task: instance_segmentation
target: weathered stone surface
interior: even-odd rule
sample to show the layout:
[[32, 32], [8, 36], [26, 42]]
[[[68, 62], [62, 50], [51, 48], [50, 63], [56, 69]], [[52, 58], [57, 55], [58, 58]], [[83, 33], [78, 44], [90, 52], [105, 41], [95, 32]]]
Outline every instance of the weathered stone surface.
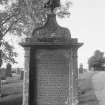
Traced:
[[24, 55], [25, 59], [25, 64], [24, 71], [25, 69], [24, 74], [23, 88], [23, 105], [28, 105], [29, 93], [29, 70], [30, 56], [30, 47], [25, 47], [25, 57]]
[[[26, 50], [26, 57], [25, 55], [26, 60], [25, 67], [26, 69], [24, 81], [24, 96], [23, 105], [71, 105], [77, 105], [78, 101], [78, 95], [77, 88], [78, 78], [77, 59], [77, 49], [83, 44], [79, 43], [78, 43], [77, 39], [72, 39], [71, 36], [70, 32], [68, 29], [60, 27], [57, 23], [56, 20], [56, 15], [52, 14], [49, 14], [47, 23], [42, 27], [34, 30], [31, 38], [26, 39], [26, 43], [23, 43], [22, 46], [24, 46]], [[28, 83], [27, 81], [29, 81], [29, 85]], [[28, 57], [27, 55], [28, 52]]]
[[[43, 103], [47, 105], [49, 104], [53, 104], [57, 105], [59, 104], [63, 105], [65, 104], [78, 102], [77, 99], [78, 99], [77, 86], [78, 80], [77, 61], [77, 47], [74, 48], [74, 47], [67, 48], [63, 46], [63, 48], [58, 44], [57, 46], [49, 45], [47, 47], [46, 42], [44, 46], [40, 45], [39, 44], [31, 47], [31, 52], [28, 47], [28, 49], [26, 49], [26, 56], [25, 56], [27, 61], [25, 65], [27, 72], [25, 72], [24, 95], [24, 105], [28, 105], [32, 104], [32, 105], [36, 104], [40, 104], [42, 105]], [[29, 79], [29, 83], [28, 85], [28, 81]], [[30, 60], [28, 59], [30, 58]], [[29, 56], [30, 54], [30, 57]]]
[[42, 27], [34, 30], [33, 32], [32, 41], [40, 41], [38, 42], [42, 41], [44, 42], [47, 41], [51, 41], [49, 42], [54, 41], [66, 41], [71, 39], [71, 35], [69, 30], [66, 28], [61, 27], [57, 24], [56, 19], [56, 15], [54, 14], [49, 14], [48, 16], [48, 20], [46, 24]]
[[45, 4], [45, 8], [50, 8], [52, 12], [56, 7], [60, 7], [60, 0], [47, 0], [49, 1]]
[[[37, 69], [35, 70], [31, 70], [34, 71], [32, 72], [37, 74], [37, 83], [35, 83], [35, 86], [38, 86], [34, 89], [36, 89], [36, 93], [34, 94], [38, 95], [33, 99], [36, 100], [38, 105], [53, 105], [51, 104], [60, 105], [65, 105], [65, 102], [68, 96], [69, 89], [68, 91], [69, 85], [69, 58], [66, 57], [65, 54], [68, 53], [63, 50], [45, 50], [41, 49], [43, 50], [37, 50], [35, 55], [37, 64], [36, 63]], [[34, 63], [36, 62], [34, 61], [33, 61]], [[34, 72], [35, 71], [37, 72]]]

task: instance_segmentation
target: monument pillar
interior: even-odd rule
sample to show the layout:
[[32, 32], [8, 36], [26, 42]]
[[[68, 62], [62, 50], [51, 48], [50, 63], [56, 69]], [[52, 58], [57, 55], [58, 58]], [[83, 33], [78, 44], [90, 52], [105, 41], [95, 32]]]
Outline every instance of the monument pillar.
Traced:
[[30, 55], [30, 47], [24, 47], [25, 53], [24, 57], [25, 61], [24, 68], [24, 73], [23, 86], [23, 105], [28, 105], [29, 91], [28, 93], [29, 89], [29, 69]]
[[[34, 30], [31, 38], [27, 38], [25, 42], [21, 44], [25, 49], [26, 53], [25, 54], [25, 74], [24, 78], [23, 105], [78, 105], [78, 77], [77, 58], [77, 52], [78, 48], [82, 46], [82, 43], [78, 43], [78, 39], [71, 38], [71, 34], [69, 30], [66, 28], [62, 27], [58, 25], [56, 20], [56, 16], [53, 12], [50, 14], [48, 14], [47, 21], [45, 25], [41, 27]], [[59, 4], [56, 0], [49, 0], [48, 4], [46, 5], [48, 8], [51, 7], [51, 11]], [[56, 1], [57, 3], [57, 5], [56, 6]]]
[[76, 45], [74, 48], [73, 46], [73, 84], [74, 90], [73, 91], [74, 95], [72, 96], [74, 96], [73, 100], [76, 104], [78, 100], [78, 62], [77, 64], [78, 60], [77, 53], [78, 49]]

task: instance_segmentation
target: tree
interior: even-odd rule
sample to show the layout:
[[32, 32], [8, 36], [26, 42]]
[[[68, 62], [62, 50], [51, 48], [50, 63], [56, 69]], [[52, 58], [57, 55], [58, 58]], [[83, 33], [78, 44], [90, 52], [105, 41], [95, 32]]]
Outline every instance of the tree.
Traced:
[[[71, 13], [67, 10], [69, 10], [69, 4], [71, 4], [71, 2], [67, 2], [64, 4], [62, 4], [58, 5], [60, 0], [11, 0], [0, 0], [0, 6], [4, 7], [2, 8], [4, 9], [0, 9], [0, 46], [5, 46], [5, 49], [8, 49], [3, 52], [2, 50], [0, 53], [0, 58], [4, 58], [9, 60], [10, 61], [15, 62], [13, 58], [14, 54], [15, 55], [17, 54], [11, 51], [13, 51], [13, 47], [11, 47], [8, 43], [3, 40], [3, 38], [7, 33], [11, 33], [15, 35], [26, 35], [27, 37], [31, 37], [30, 35], [32, 34], [33, 30], [34, 29], [43, 25], [44, 25], [47, 19], [47, 14], [50, 13], [51, 9], [50, 7], [53, 6], [52, 3], [53, 1], [53, 5], [56, 1], [56, 7], [54, 10], [59, 17], [62, 17], [67, 16]], [[8, 56], [4, 53], [9, 51], [11, 54], [7, 53], [9, 54]], [[2, 59], [0, 59], [1, 63], [2, 61]], [[9, 49], [6, 48], [10, 47], [9, 48]]]
[[0, 53], [0, 67], [2, 64], [2, 60], [6, 61], [9, 62], [7, 61], [15, 63], [15, 61], [13, 57], [14, 56], [17, 54], [14, 52], [13, 51], [13, 47], [9, 45], [10, 44], [3, 39], [3, 38], [11, 29], [13, 25], [17, 20], [14, 18], [18, 13], [15, 7], [17, 6], [14, 6], [14, 2], [12, 6], [10, 5], [8, 4], [10, 4], [8, 0], [1, 0], [0, 3], [1, 8], [0, 9], [0, 50], [1, 48]]
[[[34, 29], [40, 26], [44, 25], [47, 19], [47, 15], [50, 11], [50, 6], [54, 6], [49, 4], [51, 4], [55, 2], [58, 4], [59, 2], [59, 0], [0, 0], [0, 50], [0, 67], [1, 67], [3, 60], [10, 62], [16, 63], [13, 57], [17, 55], [15, 54], [17, 53], [13, 52], [13, 47], [9, 45], [9, 43], [4, 41], [3, 37], [8, 33], [11, 33], [15, 35], [20, 35], [20, 36], [25, 34], [28, 38], [32, 34], [33, 30]], [[59, 7], [54, 10], [56, 10], [56, 14], [58, 14], [58, 16], [63, 17], [66, 15], [68, 16], [70, 13], [68, 12], [69, 8], [69, 4], [71, 4], [71, 2], [65, 4], [67, 5], [59, 5]], [[1, 82], [1, 79], [0, 81]], [[1, 87], [1, 84], [0, 85]]]
[[90, 57], [88, 61], [89, 69], [93, 68], [97, 70], [98, 69], [102, 69], [102, 71], [105, 67], [104, 68], [105, 60], [104, 53], [99, 50], [97, 50], [93, 53], [95, 54], [91, 57]]

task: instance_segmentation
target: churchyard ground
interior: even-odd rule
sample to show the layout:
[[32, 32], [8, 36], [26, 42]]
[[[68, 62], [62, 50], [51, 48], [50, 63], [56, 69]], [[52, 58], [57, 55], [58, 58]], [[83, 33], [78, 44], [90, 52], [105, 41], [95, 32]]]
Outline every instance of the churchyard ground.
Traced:
[[[105, 97], [104, 98], [105, 88], [104, 78], [105, 76], [105, 72], [85, 72], [87, 73], [80, 74], [79, 82], [79, 86], [81, 93], [79, 96], [79, 101], [80, 101], [79, 105], [105, 105], [104, 103]], [[2, 92], [2, 97], [0, 99], [0, 105], [22, 105], [22, 87], [23, 81], [21, 80], [8, 80], [8, 81], [3, 83]]]
[[2, 97], [0, 97], [0, 105], [22, 105], [22, 85], [23, 81], [22, 80], [14, 79], [10, 79], [6, 81], [2, 81], [2, 91], [1, 89], [2, 93]]

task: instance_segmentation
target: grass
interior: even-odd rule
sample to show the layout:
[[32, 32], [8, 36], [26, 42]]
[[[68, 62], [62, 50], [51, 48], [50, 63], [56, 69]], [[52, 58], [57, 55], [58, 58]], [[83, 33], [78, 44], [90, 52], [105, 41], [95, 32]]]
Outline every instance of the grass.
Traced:
[[5, 84], [2, 86], [2, 95], [5, 96], [16, 94], [21, 94], [23, 89], [22, 88], [22, 82], [17, 83]]
[[17, 95], [13, 96], [15, 95], [11, 96], [8, 96], [4, 98], [3, 97], [1, 101], [0, 99], [0, 105], [22, 105], [22, 95], [20, 94], [21, 95]]
[[21, 81], [19, 80], [10, 79], [12, 80], [8, 81], [10, 80], [3, 82], [2, 88], [1, 92], [2, 90], [2, 97], [0, 99], [0, 105], [22, 105], [22, 90], [23, 92], [22, 83], [23, 83], [21, 79]]
[[92, 79], [91, 79], [94, 74], [95, 73], [90, 72], [92, 73], [88, 73], [82, 74], [80, 75], [79, 84], [80, 92], [79, 99], [79, 103], [80, 101], [79, 105], [98, 105], [98, 102], [96, 96], [94, 92], [92, 81]]

